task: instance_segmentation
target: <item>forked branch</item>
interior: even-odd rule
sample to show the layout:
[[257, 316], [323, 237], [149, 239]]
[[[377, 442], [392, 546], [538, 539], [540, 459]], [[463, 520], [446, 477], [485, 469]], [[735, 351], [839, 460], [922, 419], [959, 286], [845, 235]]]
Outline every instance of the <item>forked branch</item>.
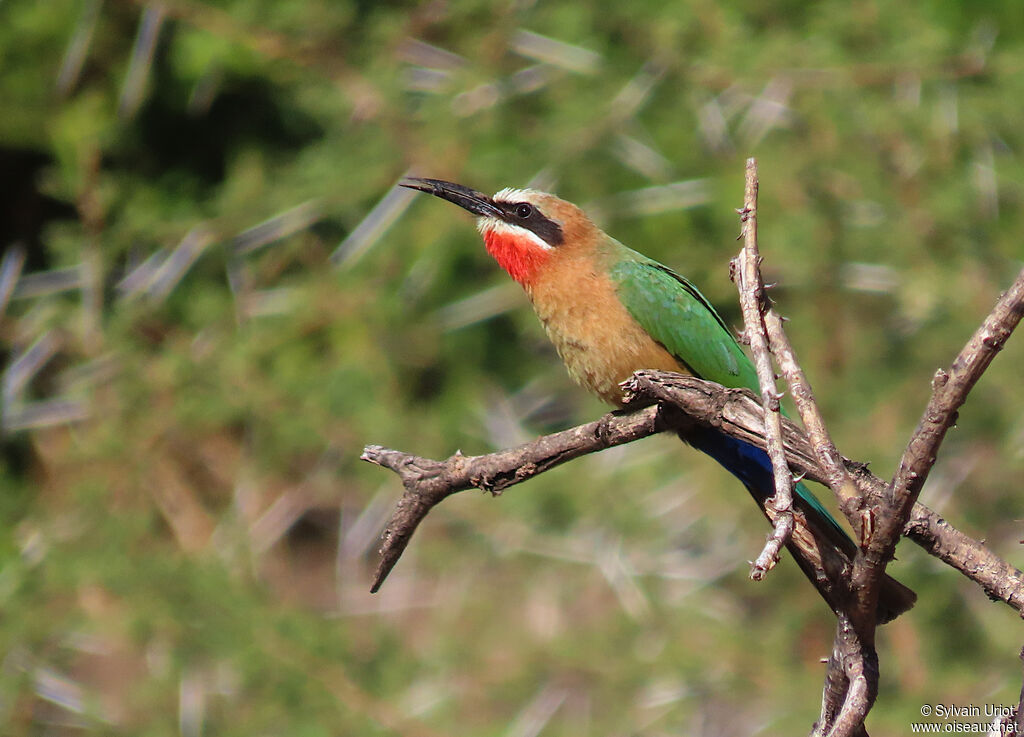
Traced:
[[[658, 371], [640, 371], [627, 383], [637, 394], [659, 403], [626, 413], [610, 413], [596, 421], [549, 435], [512, 449], [479, 456], [454, 455], [443, 461], [425, 459], [405, 452], [372, 445], [365, 448], [362, 459], [395, 471], [403, 481], [404, 492], [385, 530], [374, 590], [378, 589], [399, 558], [420, 521], [433, 506], [458, 491], [474, 488], [499, 493], [566, 461], [667, 430], [684, 431], [692, 423], [703, 425], [756, 446], [765, 447], [762, 410], [757, 399], [747, 390], [730, 389], [692, 377]], [[904, 532], [908, 538], [982, 587], [990, 598], [1006, 603], [1024, 618], [1024, 573], [1007, 563], [982, 543], [963, 533], [929, 508], [917, 502]], [[827, 476], [803, 430], [784, 417], [782, 424], [787, 462], [794, 473], [823, 484]], [[887, 484], [861, 463], [843, 459], [844, 465], [860, 485], [885, 488]]]

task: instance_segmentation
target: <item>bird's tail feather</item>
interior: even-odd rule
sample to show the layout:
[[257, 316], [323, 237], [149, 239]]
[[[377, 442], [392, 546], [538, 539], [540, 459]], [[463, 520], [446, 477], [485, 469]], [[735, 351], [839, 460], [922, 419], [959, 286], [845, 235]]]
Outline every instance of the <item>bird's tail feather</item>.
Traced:
[[[802, 570], [835, 611], [841, 600], [849, 596], [850, 569], [857, 548], [855, 543], [804, 484], [799, 483], [794, 486], [794, 510], [799, 512], [793, 537], [788, 547]], [[740, 480], [771, 521], [773, 512], [766, 501], [774, 495], [774, 475], [769, 457], [763, 450], [709, 428], [695, 428], [688, 431], [683, 440], [711, 457]], [[885, 623], [911, 608], [916, 600], [916, 593], [886, 574], [881, 583], [877, 612], [878, 623]]]

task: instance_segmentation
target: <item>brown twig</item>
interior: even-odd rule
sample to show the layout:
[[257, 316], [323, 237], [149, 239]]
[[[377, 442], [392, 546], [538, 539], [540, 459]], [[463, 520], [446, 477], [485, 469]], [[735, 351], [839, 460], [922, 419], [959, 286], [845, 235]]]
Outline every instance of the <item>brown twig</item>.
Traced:
[[[842, 657], [829, 659], [823, 691], [823, 703], [818, 725], [831, 737], [842, 737], [864, 733], [863, 723], [877, 695], [878, 687], [877, 655], [874, 649], [874, 629], [876, 624], [877, 596], [875, 592], [872, 605], [861, 608], [860, 614], [849, 618], [841, 614], [834, 642], [834, 651], [840, 653]], [[863, 541], [864, 531], [861, 491], [871, 484], [858, 485], [832, 440], [816, 402], [810, 384], [796, 358], [779, 316], [772, 310], [765, 318], [773, 353], [787, 382], [814, 449], [814, 456], [820, 462], [825, 476], [823, 480], [834, 493], [844, 514]], [[862, 597], [856, 596], [847, 601], [855, 604]], [[844, 684], [845, 690], [836, 689], [835, 683]], [[880, 574], [876, 580], [876, 586], [883, 580]]]
[[[834, 647], [840, 654], [840, 658], [830, 658], [827, 670], [823, 695], [823, 709], [819, 724], [827, 737], [866, 737], [865, 720], [878, 695], [879, 672], [877, 654], [872, 644], [867, 644], [847, 613], [842, 612], [834, 641]], [[829, 688], [830, 681], [835, 680], [837, 672], [842, 672], [842, 682], [845, 686], [845, 692]], [[831, 714], [836, 715], [830, 722], [825, 716]], [[834, 699], [834, 703], [829, 703], [829, 699]]]
[[609, 414], [596, 421], [547, 436], [518, 447], [483, 456], [466, 456], [459, 452], [444, 461], [431, 460], [375, 445], [365, 447], [360, 459], [391, 469], [402, 479], [405, 491], [383, 534], [381, 557], [371, 591], [376, 592], [399, 559], [420, 522], [435, 505], [453, 493], [475, 487], [497, 495], [506, 488], [579, 456], [642, 438], [665, 429], [657, 406], [650, 406], [628, 414]]
[[858, 515], [860, 496], [828, 431], [808, 379], [797, 361], [794, 349], [785, 333], [781, 317], [773, 310], [764, 315], [772, 353], [779, 365], [781, 373], [789, 388], [816, 455], [826, 473], [824, 482], [833, 492], [839, 501], [841, 508], [855, 530], [860, 527]]
[[[743, 208], [745, 246], [741, 253], [741, 265], [738, 269], [734, 260], [732, 272], [738, 282], [747, 334], [755, 360], [765, 408], [766, 435], [775, 473], [777, 493], [784, 486], [791, 492], [791, 481], [780, 447], [773, 448], [773, 436], [779, 424], [778, 402], [771, 365], [772, 355], [777, 360], [807, 428], [816, 457], [826, 472], [828, 484], [839, 500], [841, 507], [856, 530], [860, 527], [858, 516], [861, 496], [828, 432], [808, 381], [798, 363], [779, 316], [767, 304], [756, 251], [756, 200], [758, 185], [756, 159], [748, 159], [746, 166], [745, 203]], [[874, 658], [874, 632], [879, 588], [883, 577], [880, 571], [869, 584], [867, 593], [855, 589], [833, 607], [840, 619], [833, 650], [842, 656], [830, 659], [823, 696], [823, 706], [819, 726], [829, 734], [850, 735], [860, 729], [878, 691], [877, 668], [864, 665]], [[765, 550], [768, 554], [774, 542], [786, 529], [781, 519]]]
[[[938, 371], [933, 382], [933, 394], [921, 420], [909, 443], [887, 494], [872, 494], [861, 509], [869, 523], [862, 537], [862, 549], [855, 559], [852, 586], [856, 596], [849, 609], [852, 624], [863, 649], [874, 649], [875, 613], [882, 576], [913, 509], [925, 480], [935, 462], [938, 449], [949, 428], [955, 423], [958, 410], [973, 387], [1024, 315], [1024, 269], [1009, 290], [1002, 295], [991, 312], [954, 361], [949, 371]], [[832, 734], [845, 736], [853, 733], [848, 726], [837, 719]], [[852, 686], [847, 695], [848, 704], [853, 694]]]
[[907, 446], [891, 486], [891, 500], [895, 517], [879, 520], [872, 542], [867, 551], [872, 562], [882, 562], [890, 558], [900, 532], [909, 519], [914, 505], [935, 461], [938, 450], [949, 428], [955, 424], [959, 410], [968, 394], [1024, 316], [1024, 269], [1022, 269], [1009, 289], [1003, 293], [991, 312], [954, 360], [948, 371], [938, 370], [933, 380], [933, 394]]
[[757, 217], [758, 179], [756, 158], [749, 158], [746, 163], [744, 205], [740, 211], [742, 224], [741, 235], [745, 243], [739, 254], [731, 263], [731, 275], [737, 286], [745, 324], [744, 334], [751, 348], [760, 388], [761, 403], [764, 408], [764, 425], [767, 451], [772, 463], [775, 486], [775, 493], [772, 505], [776, 513], [773, 530], [760, 554], [752, 565], [750, 576], [753, 580], [760, 580], [778, 563], [781, 548], [788, 543], [794, 531], [793, 496], [793, 478], [786, 461], [782, 438], [780, 396], [777, 390], [763, 314], [769, 309], [760, 270], [760, 258], [757, 239]]
[[873, 648], [875, 625], [873, 614], [877, 603], [881, 578], [908, 521], [923, 484], [935, 462], [938, 449], [948, 430], [956, 421], [957, 411], [973, 387], [1024, 315], [1024, 269], [1012, 285], [1000, 298], [991, 312], [954, 361], [948, 372], [940, 370], [933, 381], [933, 394], [921, 420], [904, 453], [888, 494], [874, 494], [863, 512], [870, 521], [869, 533], [862, 536], [862, 549], [855, 559], [852, 586], [857, 596], [850, 609], [851, 620], [864, 648]]
[[[692, 377], [646, 370], [635, 375], [629, 383], [639, 393], [663, 404], [660, 411], [651, 406], [629, 413], [610, 413], [597, 421], [541, 438], [517, 448], [483, 456], [456, 455], [444, 461], [427, 460], [399, 451], [368, 445], [362, 458], [395, 471], [402, 479], [406, 491], [385, 531], [381, 562], [374, 588], [378, 589], [426, 512], [416, 515], [411, 508], [425, 502], [428, 509], [456, 491], [473, 488], [498, 492], [524, 481], [564, 461], [665, 430], [685, 430], [686, 422], [695, 422], [759, 447], [764, 447], [763, 410], [754, 395], [746, 390], [730, 389]], [[906, 533], [917, 544], [984, 588], [989, 597], [1005, 602], [1024, 616], [1024, 573], [1009, 565], [984, 545], [963, 533], [926, 507], [917, 503]], [[784, 417], [782, 424], [788, 466], [811, 481], [825, 482], [826, 473], [817, 460], [804, 431]], [[862, 485], [883, 488], [887, 485], [861, 464], [843, 459], [846, 466]]]
[[838, 615], [836, 634], [826, 673], [820, 718], [812, 731], [812, 737], [847, 735], [855, 736], [866, 735], [863, 723], [866, 714], [874, 700], [871, 689], [878, 680], [878, 667], [877, 656], [873, 648], [864, 648], [847, 614], [843, 612]]
[[1024, 573], [994, 554], [987, 546], [961, 532], [929, 508], [917, 501], [912, 510], [911, 516], [902, 533], [932, 555], [946, 563], [983, 588], [989, 598], [1006, 603], [1024, 617]]

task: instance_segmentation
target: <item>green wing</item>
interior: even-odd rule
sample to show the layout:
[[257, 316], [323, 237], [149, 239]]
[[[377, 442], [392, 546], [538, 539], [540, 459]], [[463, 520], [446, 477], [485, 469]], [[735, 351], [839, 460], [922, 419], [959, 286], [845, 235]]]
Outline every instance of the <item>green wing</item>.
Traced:
[[636, 254], [638, 258], [622, 260], [612, 266], [610, 272], [619, 296], [627, 310], [644, 329], [697, 376], [730, 387], [745, 387], [757, 392], [758, 384], [755, 369], [720, 316], [692, 283], [664, 266]]
[[[707, 300], [692, 283], [659, 263], [650, 260], [635, 252], [629, 251], [635, 258], [620, 260], [610, 271], [620, 297], [627, 310], [648, 333], [688, 367], [696, 376], [729, 387], [743, 387], [760, 392], [755, 368], [721, 318]], [[816, 497], [802, 484], [796, 484], [795, 491], [847, 541], [848, 536]]]

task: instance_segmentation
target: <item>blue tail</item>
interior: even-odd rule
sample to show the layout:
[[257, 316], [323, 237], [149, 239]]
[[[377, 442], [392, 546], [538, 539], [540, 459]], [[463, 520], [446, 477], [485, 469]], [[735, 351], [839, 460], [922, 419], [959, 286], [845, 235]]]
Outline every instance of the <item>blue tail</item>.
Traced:
[[[767, 500], [775, 494], [774, 475], [770, 460], [765, 451], [712, 429], [698, 426], [687, 430], [682, 439], [711, 457], [740, 480], [763, 510]], [[850, 562], [857, 549], [856, 545], [818, 500], [801, 482], [794, 486], [795, 496], [794, 501], [807, 518], [815, 517], [818, 524], [810, 524], [810, 528], [817, 528], [825, 537], [814, 536], [819, 544], [830, 544]], [[887, 575], [882, 579], [877, 611], [878, 623], [889, 621], [913, 606], [917, 596], [912, 591]], [[818, 577], [814, 568], [800, 557], [796, 556], [797, 563], [811, 582], [818, 586]], [[823, 593], [827, 601], [831, 600]]]
[[[684, 440], [711, 457], [740, 480], [759, 504], [763, 507], [767, 499], [775, 495], [774, 474], [770, 458], [764, 450], [709, 428], [697, 428], [688, 432]], [[834, 518], [804, 484], [799, 483], [794, 486], [794, 493], [839, 535], [849, 542], [850, 549], [854, 549], [854, 543]]]

